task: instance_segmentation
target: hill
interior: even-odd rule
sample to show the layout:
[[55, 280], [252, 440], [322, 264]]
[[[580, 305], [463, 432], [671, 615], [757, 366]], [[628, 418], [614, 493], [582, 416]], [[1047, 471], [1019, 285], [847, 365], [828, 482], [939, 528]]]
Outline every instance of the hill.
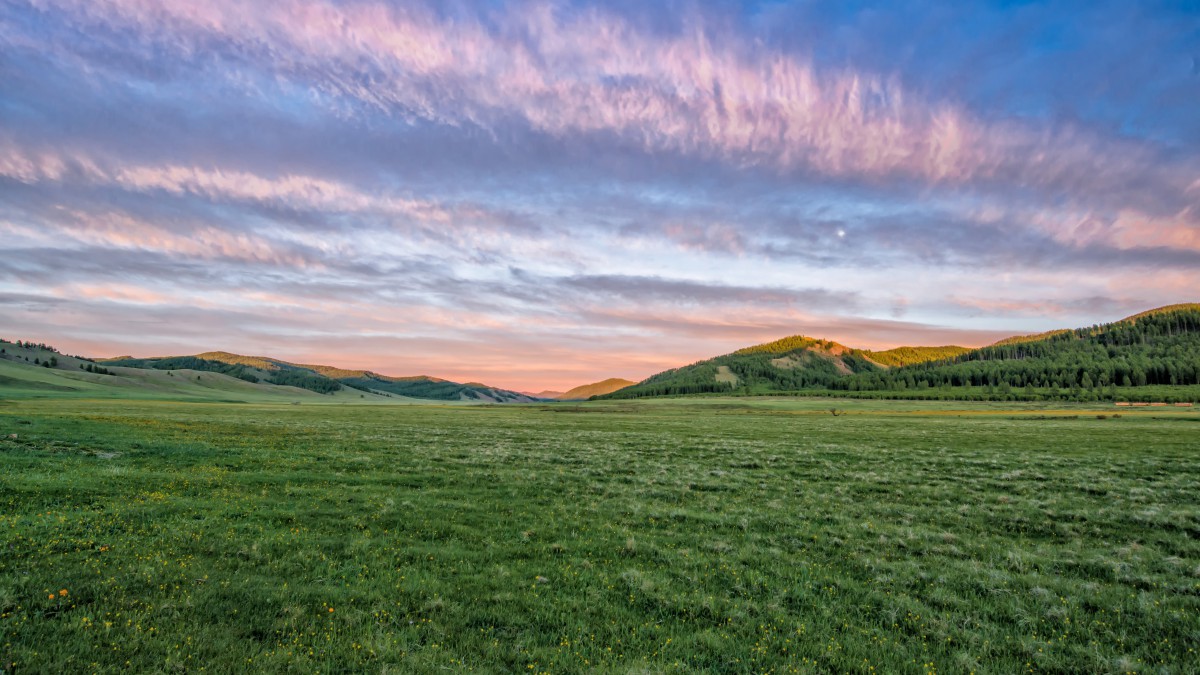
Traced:
[[464, 384], [427, 376], [392, 377], [365, 370], [352, 370], [323, 365], [299, 364], [261, 356], [246, 356], [227, 352], [215, 351], [191, 356], [162, 357], [145, 359], [128, 358], [104, 361], [108, 365], [167, 370], [185, 368], [220, 373], [251, 382], [263, 381], [271, 384], [293, 386], [324, 394], [335, 392], [347, 387], [376, 395], [447, 401], [471, 401], [501, 403], [535, 401], [533, 397], [479, 383]]
[[555, 397], [559, 400], [585, 400], [594, 396], [605, 395], [636, 384], [632, 381], [619, 378], [610, 378], [602, 381], [573, 388]]
[[211, 352], [202, 355], [147, 358], [108, 359], [102, 362], [109, 366], [119, 366], [131, 368], [163, 370], [170, 371], [184, 369], [218, 373], [253, 383], [264, 382], [269, 384], [298, 387], [321, 394], [329, 394], [343, 389], [339, 382], [305, 368], [261, 357], [248, 357], [220, 352]]
[[1200, 304], [1168, 306], [1135, 315], [1113, 323], [1004, 340], [945, 360], [907, 366], [882, 373], [867, 373], [840, 381], [830, 388], [854, 391], [985, 387], [1006, 396], [1019, 387], [1030, 395], [1039, 395], [1039, 391], [1070, 392], [1072, 397], [1100, 396], [1096, 390], [1108, 388], [1107, 397], [1120, 398], [1119, 389], [1153, 386], [1200, 385]]
[[72, 397], [225, 402], [284, 403], [321, 402], [415, 402], [411, 399], [391, 398], [348, 389], [322, 394], [294, 386], [271, 384], [208, 369], [175, 368], [165, 369], [129, 367], [63, 354], [48, 345], [29, 345], [0, 341], [0, 393], [6, 398]]
[[427, 376], [391, 377], [366, 371], [356, 376], [338, 378], [338, 381], [348, 386], [363, 390], [384, 392], [425, 399], [452, 401], [475, 401], [497, 403], [516, 403], [533, 402], [538, 400], [523, 393], [498, 388], [479, 383], [460, 383]]
[[766, 393], [828, 387], [845, 376], [860, 372], [878, 370], [884, 367], [870, 360], [868, 352], [849, 348], [836, 342], [798, 335], [767, 343], [741, 349], [732, 353], [657, 374], [641, 382], [600, 398], [633, 398], [652, 396], [723, 392]]
[[1009, 338], [983, 348], [943, 347], [904, 347], [883, 351], [858, 350], [832, 341], [804, 336], [792, 336], [657, 374], [645, 381], [599, 398], [618, 398], [707, 393], [769, 394], [783, 392], [893, 392], [938, 390], [939, 397], [1010, 397], [1018, 387], [1025, 398], [1098, 398], [1097, 388], [1109, 388], [1102, 396], [1115, 399], [1122, 396], [1115, 388], [1123, 387], [1200, 385], [1200, 304], [1184, 304], [1159, 308], [1104, 325]]

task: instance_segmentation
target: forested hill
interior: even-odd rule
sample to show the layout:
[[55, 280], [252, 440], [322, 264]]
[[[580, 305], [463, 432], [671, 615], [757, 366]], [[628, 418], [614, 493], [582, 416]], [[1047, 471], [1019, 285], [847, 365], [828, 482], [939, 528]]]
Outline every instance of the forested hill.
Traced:
[[812, 391], [868, 391], [887, 392], [936, 389], [944, 396], [1007, 395], [1018, 389], [1027, 396], [1075, 397], [1107, 387], [1103, 396], [1117, 398], [1114, 388], [1154, 385], [1200, 385], [1200, 304], [1166, 306], [1110, 324], [1010, 338], [977, 350], [958, 347], [906, 347], [880, 352], [853, 349], [831, 341], [796, 336], [753, 347], [658, 374], [642, 382], [602, 398], [622, 398], [703, 393], [735, 393], [758, 394]]
[[345, 387], [385, 395], [449, 401], [512, 402], [531, 402], [536, 400], [522, 394], [477, 383], [464, 384], [427, 376], [391, 377], [364, 370], [349, 370], [320, 365], [298, 364], [265, 357], [246, 356], [224, 352], [207, 352], [200, 355], [137, 359], [128, 356], [104, 361], [110, 365], [161, 370], [189, 369], [222, 373], [248, 381], [300, 387], [319, 393], [332, 393]]
[[217, 352], [193, 356], [179, 356], [155, 358], [143, 358], [123, 357], [101, 361], [110, 366], [171, 371], [186, 369], [199, 371], [220, 373], [252, 383], [262, 383], [298, 387], [322, 394], [333, 393], [343, 388], [340, 383], [305, 369], [261, 358], [245, 357]]
[[853, 349], [832, 341], [802, 336], [791, 336], [780, 340], [739, 350], [729, 354], [657, 374], [640, 383], [609, 394], [603, 398], [633, 398], [651, 396], [728, 392], [763, 393], [809, 389], [827, 389], [851, 375], [881, 371], [891, 364], [913, 363], [962, 354], [966, 349], [958, 347], [903, 348], [881, 352]]
[[1054, 332], [1025, 339], [1010, 339], [945, 360], [913, 365], [882, 372], [874, 372], [843, 379], [830, 388], [844, 390], [889, 390], [913, 388], [970, 387], [1033, 388], [1091, 390], [1104, 387], [1136, 387], [1150, 385], [1200, 385], [1200, 304], [1167, 306], [1110, 324]]

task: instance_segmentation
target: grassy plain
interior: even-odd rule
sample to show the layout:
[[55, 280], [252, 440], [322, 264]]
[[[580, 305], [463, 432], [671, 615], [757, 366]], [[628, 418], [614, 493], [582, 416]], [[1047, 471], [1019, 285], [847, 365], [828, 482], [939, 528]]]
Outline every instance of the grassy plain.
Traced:
[[1200, 646], [1200, 414], [1193, 410], [986, 403], [792, 399], [689, 399], [530, 406], [385, 406], [187, 403], [50, 399], [0, 401], [0, 672], [245, 672], [990, 672], [1195, 673]]

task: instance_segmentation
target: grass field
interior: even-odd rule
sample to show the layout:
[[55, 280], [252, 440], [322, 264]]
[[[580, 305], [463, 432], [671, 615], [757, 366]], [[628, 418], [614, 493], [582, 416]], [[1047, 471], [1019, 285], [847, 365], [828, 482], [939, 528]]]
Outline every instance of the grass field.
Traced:
[[1196, 410], [1045, 405], [754, 399], [696, 399], [531, 406], [387, 406], [188, 403], [51, 399], [0, 401], [0, 672], [280, 672], [979, 672], [1188, 673], [1200, 666], [1200, 415]]

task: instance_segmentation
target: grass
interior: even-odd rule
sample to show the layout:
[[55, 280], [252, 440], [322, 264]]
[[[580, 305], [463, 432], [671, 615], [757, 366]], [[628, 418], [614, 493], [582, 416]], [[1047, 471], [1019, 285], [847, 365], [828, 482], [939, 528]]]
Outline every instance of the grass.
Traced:
[[1187, 673], [1200, 664], [1200, 414], [1193, 410], [1116, 410], [1110, 405], [708, 398], [534, 406], [310, 406], [49, 399], [0, 402], [0, 672], [241, 671], [346, 672], [1090, 672]]

